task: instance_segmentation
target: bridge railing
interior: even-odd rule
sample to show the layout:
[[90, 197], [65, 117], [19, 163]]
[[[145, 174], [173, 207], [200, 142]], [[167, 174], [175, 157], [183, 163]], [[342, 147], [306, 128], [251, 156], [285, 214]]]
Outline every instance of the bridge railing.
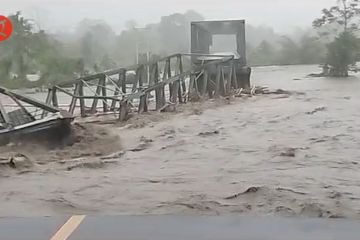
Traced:
[[[138, 113], [142, 113], [152, 110], [161, 110], [169, 104], [176, 104], [208, 97], [228, 96], [233, 88], [234, 89], [245, 87], [239, 79], [237, 68], [237, 63], [233, 56], [223, 55], [185, 54], [176, 54], [163, 58], [132, 66], [110, 70], [84, 77], [58, 85], [55, 85], [49, 88], [46, 103], [58, 107], [64, 108], [72, 114], [84, 117], [94, 114], [103, 114], [114, 113], [122, 121], [127, 119], [129, 112], [135, 108]], [[201, 62], [200, 64], [192, 65], [191, 58], [195, 56], [202, 57], [210, 57], [214, 59]]]

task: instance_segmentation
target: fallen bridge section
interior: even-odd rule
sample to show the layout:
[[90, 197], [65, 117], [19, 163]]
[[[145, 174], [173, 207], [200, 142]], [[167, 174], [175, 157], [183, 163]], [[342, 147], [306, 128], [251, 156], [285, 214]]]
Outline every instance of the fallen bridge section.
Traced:
[[[22, 142], [28, 139], [32, 141], [43, 140], [47, 142], [51, 140], [62, 141], [70, 131], [70, 124], [73, 119], [72, 115], [64, 111], [47, 104], [43, 103], [31, 98], [6, 89], [7, 88], [0, 87], [0, 146], [12, 142]], [[56, 140], [53, 136], [57, 136]]]

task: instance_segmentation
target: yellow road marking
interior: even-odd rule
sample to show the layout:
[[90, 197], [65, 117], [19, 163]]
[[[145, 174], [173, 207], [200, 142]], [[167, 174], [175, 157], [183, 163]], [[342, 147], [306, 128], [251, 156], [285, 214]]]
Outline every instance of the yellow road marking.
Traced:
[[71, 217], [67, 220], [67, 221], [55, 234], [51, 239], [52, 240], [65, 240], [69, 238], [70, 236], [77, 228], [79, 226], [86, 216], [84, 215], [75, 215]]

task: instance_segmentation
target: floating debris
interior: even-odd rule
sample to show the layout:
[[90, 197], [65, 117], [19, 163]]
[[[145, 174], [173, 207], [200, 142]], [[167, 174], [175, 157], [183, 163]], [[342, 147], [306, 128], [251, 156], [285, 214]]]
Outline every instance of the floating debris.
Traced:
[[285, 149], [282, 153], [281, 151], [280, 156], [287, 157], [295, 157], [296, 155], [296, 148], [289, 148]]
[[241, 196], [241, 195], [245, 195], [245, 194], [258, 192], [260, 189], [260, 187], [251, 187], [249, 188], [245, 191], [241, 193], [236, 194], [225, 198], [227, 200], [235, 199]]
[[325, 107], [318, 107], [316, 108], [312, 111], [306, 112], [306, 114], [311, 115], [312, 115], [318, 112], [325, 111], [328, 109]]
[[129, 151], [134, 152], [138, 152], [142, 151], [146, 149], [150, 146], [153, 141], [152, 139], [148, 139], [144, 137], [141, 137], [140, 142], [140, 144], [136, 147], [129, 150]]
[[34, 165], [30, 158], [23, 154], [19, 153], [14, 153], [8, 158], [0, 158], [0, 165], [5, 166], [7, 166], [16, 169], [28, 169], [33, 167]]
[[202, 132], [197, 135], [201, 136], [207, 136], [216, 135], [220, 133], [218, 130], [213, 131], [203, 132]]

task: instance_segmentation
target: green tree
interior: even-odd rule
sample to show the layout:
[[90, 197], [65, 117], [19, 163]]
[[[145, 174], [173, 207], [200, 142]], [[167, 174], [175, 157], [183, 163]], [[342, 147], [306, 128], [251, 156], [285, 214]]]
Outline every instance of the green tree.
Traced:
[[12, 63], [10, 59], [9, 59], [3, 58], [5, 59], [0, 59], [0, 77], [4, 78], [5, 79], [0, 79], [0, 84], [1, 82], [1, 80], [5, 80], [9, 78], [10, 74], [11, 68]]
[[[23, 17], [19, 11], [18, 13], [8, 16], [13, 25], [13, 33], [9, 40], [1, 43], [0, 48], [0, 77], [1, 84], [11, 88], [26, 87], [32, 87], [44, 84], [48, 82], [57, 82], [72, 79], [76, 74], [80, 74], [84, 71], [79, 67], [79, 59], [66, 57], [62, 54], [63, 50], [61, 42], [57, 41], [54, 37], [42, 30], [38, 31], [34, 29], [32, 21]], [[27, 74], [40, 74], [40, 82], [32, 83], [27, 80]]]
[[325, 52], [326, 51], [324, 43], [320, 41], [318, 37], [310, 36], [306, 34], [301, 37], [301, 38], [299, 42], [299, 51], [298, 55], [300, 64], [319, 64], [325, 61]]
[[96, 56], [93, 50], [96, 44], [93, 36], [91, 32], [86, 32], [81, 38], [81, 56], [84, 60], [86, 65], [90, 65], [95, 63], [93, 62], [96, 62]]
[[42, 67], [40, 83], [38, 83], [42, 85], [51, 84], [56, 84], [73, 79], [79, 76], [84, 72], [82, 60], [78, 59], [62, 57], [50, 57], [47, 62], [47, 64]]
[[13, 32], [9, 40], [5, 42], [4, 48], [6, 53], [7, 58], [11, 59], [12, 63], [11, 70], [22, 80], [26, 80], [26, 73], [28, 69], [27, 60], [30, 56], [31, 51], [32, 47], [31, 43], [32, 33], [32, 24], [30, 20], [26, 19], [22, 16], [20, 10], [14, 14], [8, 17], [12, 23], [13, 27]]
[[[354, 31], [358, 30], [357, 22], [360, 11], [359, 4], [359, 0], [337, 0], [337, 5], [332, 7], [328, 9], [322, 9], [322, 17], [318, 18], [319, 19], [314, 20], [313, 25], [316, 29], [330, 24], [336, 25], [340, 27], [341, 32], [345, 32]], [[334, 29], [330, 30], [333, 31]]]
[[267, 65], [276, 64], [274, 46], [269, 43], [268, 41], [264, 40], [257, 46], [257, 47], [250, 52], [249, 57], [249, 63], [252, 65]]
[[190, 43], [191, 22], [196, 21], [203, 20], [202, 16], [194, 11], [189, 11], [184, 14], [177, 13], [167, 16], [163, 16], [158, 26], [158, 30], [163, 48], [169, 54], [179, 52], [188, 52], [190, 49], [189, 43]]
[[280, 48], [280, 49], [278, 53], [278, 60], [279, 64], [287, 65], [298, 64], [300, 63], [299, 58], [299, 48], [296, 42], [295, 42], [290, 38], [286, 36], [284, 36], [279, 40]]
[[105, 71], [106, 70], [113, 69], [117, 66], [116, 65], [115, 61], [111, 58], [110, 58], [108, 54], [105, 54], [101, 60], [100, 65], [101, 69]]
[[313, 22], [313, 26], [320, 31], [322, 36], [327, 36], [331, 35], [335, 36], [334, 40], [329, 44], [327, 46], [327, 63], [330, 64], [331, 70], [330, 72], [332, 76], [348, 77], [349, 66], [355, 64], [356, 60], [355, 56], [359, 50], [358, 40], [354, 32], [359, 30], [358, 23], [360, 13], [359, 0], [338, 0], [337, 5], [327, 9], [323, 9], [322, 16]]
[[78, 35], [79, 46], [80, 52], [80, 57], [84, 59], [85, 66], [89, 69], [91, 69], [95, 63], [99, 63], [102, 59], [103, 56], [107, 54], [111, 56], [115, 42], [115, 34], [110, 26], [105, 22], [100, 20], [84, 19], [78, 25], [76, 31]]
[[[127, 65], [134, 64], [136, 57], [136, 50], [137, 48], [140, 55], [149, 51], [153, 54], [157, 54], [162, 56], [180, 52], [189, 52], [190, 48], [190, 23], [193, 21], [203, 20], [203, 16], [192, 10], [190, 10], [184, 13], [177, 13], [162, 17], [159, 23], [148, 24], [144, 27], [138, 27], [134, 20], [129, 21], [125, 24], [126, 30], [122, 31], [120, 35], [116, 37], [116, 43], [114, 47], [115, 50], [110, 53], [109, 56], [121, 65]], [[135, 46], [137, 42], [138, 47]]]
[[332, 42], [327, 46], [328, 53], [327, 54], [327, 61], [332, 67], [330, 72], [332, 76], [339, 77], [348, 77], [349, 66], [355, 65], [356, 61], [357, 53], [359, 49], [359, 44], [358, 40], [353, 33], [349, 32], [343, 32]]

